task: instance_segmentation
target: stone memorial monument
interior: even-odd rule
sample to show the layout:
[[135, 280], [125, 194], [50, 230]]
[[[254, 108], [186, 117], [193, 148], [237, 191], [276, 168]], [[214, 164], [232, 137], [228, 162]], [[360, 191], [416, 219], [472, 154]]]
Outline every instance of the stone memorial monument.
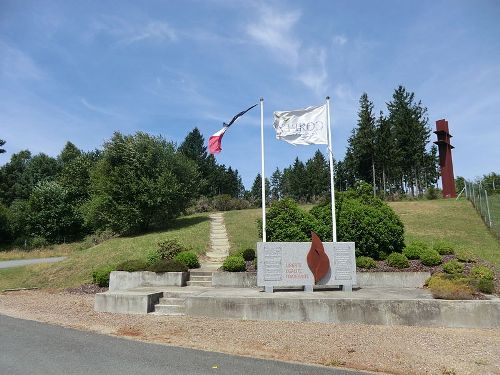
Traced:
[[352, 286], [356, 284], [355, 242], [330, 242], [322, 243], [314, 233], [312, 243], [302, 242], [257, 242], [257, 285], [265, 288], [265, 292], [272, 292], [275, 287], [303, 287], [306, 292], [313, 292], [313, 285], [342, 286], [343, 291], [352, 291]]

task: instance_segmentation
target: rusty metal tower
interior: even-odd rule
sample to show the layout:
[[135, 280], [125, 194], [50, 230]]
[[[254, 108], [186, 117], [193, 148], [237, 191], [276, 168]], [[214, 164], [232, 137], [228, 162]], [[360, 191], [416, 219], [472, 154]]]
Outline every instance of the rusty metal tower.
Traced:
[[444, 118], [440, 120], [436, 121], [436, 131], [434, 132], [437, 136], [437, 141], [433, 142], [438, 146], [439, 154], [439, 162], [441, 170], [442, 185], [444, 198], [455, 198], [456, 196], [452, 156], [451, 150], [455, 147], [450, 144], [451, 136], [449, 132], [448, 123]]

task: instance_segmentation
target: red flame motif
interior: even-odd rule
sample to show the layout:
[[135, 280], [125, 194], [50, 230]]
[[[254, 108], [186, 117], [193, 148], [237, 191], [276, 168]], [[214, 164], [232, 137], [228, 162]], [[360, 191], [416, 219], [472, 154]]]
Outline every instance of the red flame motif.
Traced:
[[330, 268], [330, 262], [328, 256], [325, 251], [322, 243], [320, 239], [315, 232], [311, 232], [312, 240], [311, 248], [307, 256], [307, 263], [314, 276], [315, 282], [316, 283], [318, 282], [326, 275]]

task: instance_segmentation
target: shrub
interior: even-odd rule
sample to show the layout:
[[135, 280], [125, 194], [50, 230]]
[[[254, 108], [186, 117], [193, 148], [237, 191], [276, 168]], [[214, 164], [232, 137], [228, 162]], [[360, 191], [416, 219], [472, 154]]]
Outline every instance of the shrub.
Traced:
[[472, 267], [470, 274], [471, 277], [475, 279], [493, 280], [494, 278], [494, 274], [492, 270], [485, 266], [474, 266], [476, 267]]
[[460, 262], [468, 263], [472, 262], [476, 262], [477, 258], [475, 254], [468, 250], [467, 250], [460, 249], [455, 251], [455, 254], [457, 258]]
[[363, 256], [361, 256], [356, 258], [356, 266], [360, 268], [369, 269], [374, 268], [377, 266], [376, 263], [373, 259], [374, 258]]
[[409, 259], [419, 259], [421, 254], [427, 249], [426, 245], [420, 242], [412, 242], [403, 249], [403, 254]]
[[158, 249], [156, 250], [160, 259], [165, 260], [171, 260], [178, 254], [186, 250], [179, 242], [178, 240], [174, 239], [168, 239], [158, 243]]
[[37, 237], [34, 237], [29, 240], [29, 246], [31, 249], [44, 248], [48, 246], [49, 244], [49, 243], [45, 238], [40, 236], [35, 236]]
[[229, 256], [224, 260], [222, 268], [226, 271], [231, 272], [244, 272], [246, 269], [245, 260], [240, 256]]
[[423, 264], [427, 266], [432, 266], [439, 265], [442, 261], [442, 259], [438, 252], [434, 250], [429, 249], [421, 253], [420, 258]]
[[153, 264], [150, 265], [147, 270], [153, 272], [159, 273], [168, 272], [187, 272], [188, 270], [187, 266], [184, 264], [180, 262], [175, 260], [170, 260], [162, 259], [157, 262]]
[[428, 188], [425, 193], [425, 197], [429, 200], [434, 200], [438, 198], [438, 194], [439, 190], [432, 186]]
[[473, 299], [473, 295], [474, 291], [467, 283], [465, 279], [461, 278], [447, 278], [441, 274], [435, 274], [430, 278], [428, 282], [428, 286], [434, 298], [441, 299], [449, 299], [453, 300], [468, 299]]
[[[274, 202], [269, 209], [266, 220], [266, 232], [268, 241], [279, 242], [293, 241], [302, 242], [309, 241], [311, 237], [311, 231], [313, 230], [325, 241], [324, 233], [317, 231], [321, 226], [319, 222], [310, 214], [300, 209], [297, 203], [292, 198], [285, 198]], [[259, 232], [259, 236], [262, 236], [262, 228], [260, 219], [258, 224]]]
[[408, 258], [404, 255], [400, 253], [393, 252], [387, 257], [386, 261], [389, 266], [397, 268], [405, 268], [409, 267], [409, 263]]
[[255, 250], [251, 248], [248, 248], [244, 250], [243, 249], [242, 256], [245, 261], [250, 261], [254, 260], [256, 256], [255, 251]]
[[97, 269], [92, 272], [93, 283], [96, 284], [101, 287], [108, 287], [109, 285], [109, 277], [111, 272], [115, 270], [115, 267], [108, 265], [97, 268]]
[[178, 254], [174, 257], [174, 261], [177, 261], [184, 264], [184, 265], [190, 269], [197, 268], [201, 267], [197, 256], [194, 252], [190, 251], [183, 251]]
[[[355, 192], [344, 195], [340, 194], [336, 202], [337, 237], [339, 241], [356, 241], [356, 256], [369, 256], [379, 260], [383, 255], [382, 253], [401, 252], [404, 246], [404, 228], [403, 224], [397, 215], [386, 203], [375, 197], [356, 197]], [[331, 208], [330, 204], [315, 206], [310, 212], [320, 223], [321, 229], [315, 230], [321, 238], [331, 238]]]
[[143, 271], [147, 269], [148, 265], [146, 261], [138, 259], [132, 259], [134, 260], [129, 260], [122, 262], [121, 263], [117, 265], [116, 270], [119, 271], [125, 271], [130, 272]]
[[454, 248], [452, 244], [446, 241], [438, 241], [440, 242], [436, 242], [433, 246], [433, 249], [439, 253], [441, 255], [447, 255], [454, 254]]
[[448, 262], [447, 262], [443, 265], [443, 269], [445, 273], [453, 275], [463, 274], [464, 268], [463, 264], [456, 260], [452, 260]]

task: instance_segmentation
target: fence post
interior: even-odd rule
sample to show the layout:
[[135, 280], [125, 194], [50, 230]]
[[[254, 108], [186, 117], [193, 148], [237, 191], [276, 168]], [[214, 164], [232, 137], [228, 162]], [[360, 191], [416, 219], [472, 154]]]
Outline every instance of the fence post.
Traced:
[[491, 229], [492, 225], [491, 216], [490, 211], [487, 192], [485, 189], [484, 193], [485, 191], [486, 207], [487, 205], [488, 220], [489, 226]]

